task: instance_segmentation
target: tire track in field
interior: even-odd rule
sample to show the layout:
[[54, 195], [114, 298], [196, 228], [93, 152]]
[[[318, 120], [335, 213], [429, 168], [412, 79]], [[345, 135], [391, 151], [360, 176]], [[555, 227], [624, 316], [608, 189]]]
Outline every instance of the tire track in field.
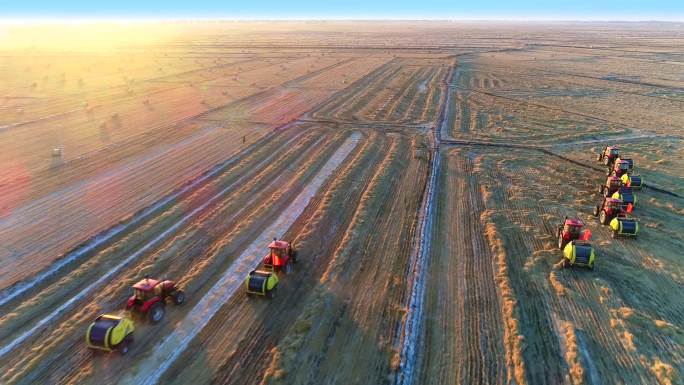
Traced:
[[[360, 105], [367, 102], [365, 101], [365, 95], [372, 91], [375, 83], [379, 82], [384, 84], [390, 76], [396, 74], [399, 70], [395, 64], [396, 59], [384, 64], [364, 77], [356, 81], [344, 90], [337, 94], [336, 98], [325, 103], [311, 114], [314, 118], [323, 118], [330, 117], [340, 119], [349, 111], [354, 111], [358, 110]], [[347, 103], [352, 103], [348, 108]], [[346, 111], [341, 111], [344, 107]]]
[[406, 138], [399, 135], [391, 135], [393, 143], [369, 183], [348, 227], [338, 232], [343, 235], [310, 298], [306, 299], [305, 306], [295, 325], [309, 325], [306, 329], [295, 326], [273, 350], [272, 363], [262, 384], [312, 383], [330, 382], [337, 383], [385, 383], [396, 368], [398, 353], [392, 349], [405, 311], [402, 304], [406, 291], [409, 250], [416, 219], [406, 213], [414, 213], [421, 193], [414, 189], [414, 177], [426, 178], [427, 163], [423, 157], [420, 161], [412, 161]]
[[493, 270], [493, 258], [478, 217], [484, 210], [478, 183], [472, 177], [472, 163], [461, 151], [449, 151], [442, 153], [445, 168], [438, 189], [436, 212], [436, 226], [434, 231], [432, 254], [429, 263], [426, 312], [431, 315], [426, 319], [426, 352], [423, 357], [419, 383], [426, 384], [456, 383], [499, 384], [504, 383], [506, 373], [503, 343], [503, 326]]
[[[342, 230], [351, 219], [354, 207], [364, 192], [380, 158], [387, 148], [382, 137], [376, 133], [370, 133], [367, 139], [331, 182], [325, 193], [320, 195], [290, 229], [283, 239], [295, 239], [301, 256], [295, 274], [284, 280], [277, 299], [265, 302], [248, 298], [243, 294], [235, 295], [230, 301], [200, 334], [195, 342], [178, 360], [180, 364], [168, 371], [161, 381], [167, 378], [180, 385], [191, 380], [197, 383], [219, 383], [240, 385], [243, 378], [251, 378], [257, 383], [268, 373], [271, 357], [275, 355], [270, 347], [292, 330], [282, 325], [301, 325], [300, 321], [294, 320], [302, 313], [310, 310], [306, 300], [316, 292], [317, 277], [321, 276], [328, 260], [343, 237]], [[353, 207], [334, 204], [341, 201], [347, 201]], [[201, 352], [205, 351], [217, 352], [204, 358]], [[277, 318], [265, 316], [265, 314], [280, 314]], [[214, 373], [208, 372], [207, 367], [216, 368]]]

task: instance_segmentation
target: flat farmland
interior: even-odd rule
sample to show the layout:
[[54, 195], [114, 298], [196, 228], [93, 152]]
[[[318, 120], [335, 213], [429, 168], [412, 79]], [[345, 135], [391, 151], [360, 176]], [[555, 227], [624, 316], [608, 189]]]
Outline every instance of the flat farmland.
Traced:
[[[601, 178], [594, 170], [581, 168], [540, 152], [525, 150], [466, 147], [446, 150], [443, 155], [446, 196], [440, 203], [454, 205], [438, 217], [428, 287], [429, 308], [426, 325], [429, 349], [425, 359], [425, 381], [496, 383], [529, 379], [533, 383], [585, 382], [590, 383], [657, 383], [668, 372], [657, 369], [664, 362], [681, 363], [681, 310], [675, 298], [681, 294], [682, 270], [678, 264], [681, 244], [673, 229], [681, 225], [682, 199], [646, 190], [639, 193], [638, 217], [644, 233], [637, 239], [611, 239], [609, 233], [591, 214], [591, 205], [598, 200], [596, 190]], [[565, 216], [579, 216], [593, 232], [600, 265], [593, 272], [562, 269], [560, 253], [555, 244], [555, 226]], [[575, 183], [559, 185], [555, 182], [569, 171], [575, 175]], [[669, 208], [658, 203], [664, 200], [672, 202]], [[548, 356], [561, 358], [550, 363]], [[460, 370], [444, 370], [452, 365]], [[466, 318], [455, 315], [467, 312]]]
[[[684, 238], [684, 113], [684, 30], [671, 23], [583, 23], [535, 24], [460, 22], [200, 22], [112, 26], [5, 26], [0, 56], [0, 384], [131, 384], [680, 384], [684, 376]], [[83, 341], [89, 324], [101, 313], [128, 314], [125, 308], [132, 285], [145, 276], [173, 279], [188, 295], [183, 306], [167, 305], [164, 319], [157, 325], [135, 316], [135, 340], [126, 356], [91, 350]], [[606, 169], [595, 160], [605, 145], [618, 145], [645, 181], [632, 212], [641, 225], [638, 238], [615, 238], [592, 214]], [[293, 242], [299, 257], [292, 273], [277, 272], [280, 280], [274, 299], [246, 295], [246, 273], [258, 267], [273, 237]], [[556, 226], [567, 216], [579, 217], [591, 232], [596, 254], [595, 269], [564, 268], [556, 242]]]
[[435, 121], [442, 92], [440, 82], [444, 80], [450, 64], [449, 59], [441, 61], [429, 60], [424, 63], [420, 60], [397, 58], [379, 68], [361, 84], [338, 96], [337, 103], [329, 103], [323, 108], [315, 112], [312, 117], [322, 119], [330, 119], [338, 121], [366, 121], [393, 124], [427, 124]]

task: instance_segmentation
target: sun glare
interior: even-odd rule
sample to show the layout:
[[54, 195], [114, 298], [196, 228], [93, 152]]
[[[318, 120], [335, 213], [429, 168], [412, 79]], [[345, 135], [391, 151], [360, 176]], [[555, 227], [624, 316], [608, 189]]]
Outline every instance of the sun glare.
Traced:
[[161, 22], [127, 20], [105, 21], [67, 20], [30, 21], [26, 20], [12, 20], [0, 22], [0, 47], [7, 49], [48, 49], [53, 51], [72, 50], [106, 51], [125, 45], [129, 47], [134, 46], [142, 46], [169, 38], [178, 33], [178, 29], [168, 24]]

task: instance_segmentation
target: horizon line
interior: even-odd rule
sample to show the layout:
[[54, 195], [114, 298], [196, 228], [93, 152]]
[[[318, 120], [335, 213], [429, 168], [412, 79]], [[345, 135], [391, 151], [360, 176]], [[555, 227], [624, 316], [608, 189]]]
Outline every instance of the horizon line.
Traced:
[[73, 24], [101, 22], [120, 23], [172, 22], [223, 22], [227, 23], [236, 22], [403, 22], [516, 22], [542, 22], [561, 23], [584, 22], [607, 23], [646, 23], [650, 22], [671, 23], [679, 23], [684, 22], [684, 17], [668, 19], [661, 18], [588, 18], [522, 17], [482, 17], [436, 18], [426, 17], [414, 18], [392, 17], [378, 18], [372, 17], [366, 18], [362, 17], [336, 18], [317, 18], [277, 17], [271, 18], [265, 17], [261, 18], [239, 17], [235, 18], [223, 17], [138, 17], [134, 16], [130, 17], [73, 17], [66, 16], [62, 17], [0, 17], [0, 25], [7, 24], [64, 23]]

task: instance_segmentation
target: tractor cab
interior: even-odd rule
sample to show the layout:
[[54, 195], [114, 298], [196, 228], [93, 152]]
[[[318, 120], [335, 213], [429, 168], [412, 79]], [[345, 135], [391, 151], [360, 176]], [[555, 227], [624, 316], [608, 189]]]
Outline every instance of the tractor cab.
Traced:
[[293, 249], [290, 243], [274, 238], [274, 240], [268, 245], [269, 253], [264, 258], [264, 269], [272, 271], [277, 271], [284, 270], [286, 274], [292, 271], [292, 265], [296, 260], [296, 253]]
[[606, 166], [610, 166], [619, 155], [619, 148], [616, 146], [608, 146], [603, 149], [603, 150], [599, 155], [597, 160], [600, 162], [603, 162]]
[[175, 290], [175, 285], [173, 281], [165, 280], [163, 281], [149, 278], [145, 278], [133, 285], [134, 293], [135, 298], [142, 301], [147, 301], [153, 298], [166, 296], [169, 293]]
[[563, 232], [575, 236], [579, 236], [581, 232], [583, 225], [581, 222], [577, 223], [572, 220], [567, 220], [564, 225]]
[[146, 277], [133, 285], [133, 295], [127, 300], [127, 309], [142, 314], [147, 314], [151, 322], [156, 323], [160, 321], [163, 317], [165, 312], [164, 307], [167, 299], [172, 299], [175, 304], [179, 305], [183, 303], [185, 299], [185, 294], [183, 290], [179, 289], [173, 281], [153, 279]]
[[620, 199], [612, 198], [606, 198], [604, 202], [604, 210], [619, 211], [622, 209], [622, 202]]
[[612, 177], [608, 177], [607, 181], [606, 181], [608, 188], [612, 190], [615, 190], [619, 189], [622, 185], [622, 180], [619, 178], [615, 176], [610, 176]]
[[616, 160], [619, 162], [626, 162], [630, 171], [634, 168], [634, 163], [633, 159], [629, 158], [619, 157]]
[[594, 210], [594, 215], [599, 217], [600, 224], [607, 225], [614, 218], [618, 216], [624, 216], [625, 214], [623, 209], [623, 205], [622, 200], [610, 197], [604, 197], [603, 201], [601, 205], [597, 205]]
[[562, 249], [569, 242], [575, 240], [583, 239], [588, 240], [590, 234], [587, 230], [583, 230], [584, 224], [580, 219], [576, 218], [570, 218], [566, 217], [563, 224], [558, 226], [558, 231], [557, 235], [559, 248]]
[[600, 186], [599, 191], [602, 195], [607, 196], [612, 196], [623, 184], [623, 179], [616, 176], [608, 176], [606, 180], [605, 184]]
[[161, 288], [160, 281], [155, 279], [145, 278], [133, 285], [134, 293], [133, 297], [138, 301], [145, 302], [156, 296], [160, 296]]
[[628, 160], [622, 159], [618, 159], [615, 163], [613, 170], [614, 175], [620, 177], [625, 174], [630, 173], [632, 168], [632, 164], [633, 163]]

